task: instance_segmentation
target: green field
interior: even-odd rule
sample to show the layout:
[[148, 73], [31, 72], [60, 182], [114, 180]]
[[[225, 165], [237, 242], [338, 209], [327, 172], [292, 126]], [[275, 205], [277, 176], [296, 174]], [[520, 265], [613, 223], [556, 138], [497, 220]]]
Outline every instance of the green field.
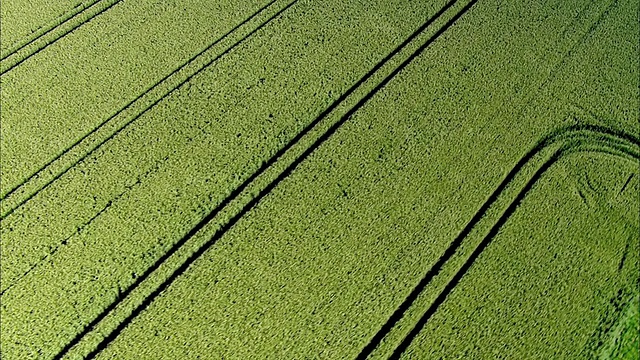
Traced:
[[189, 0], [99, 0], [77, 1], [6, 0], [1, 4], [0, 117], [0, 358], [12, 359], [640, 359], [640, 1], [506, 1], [494, 0], [364, 1], [264, 0], [244, 2]]

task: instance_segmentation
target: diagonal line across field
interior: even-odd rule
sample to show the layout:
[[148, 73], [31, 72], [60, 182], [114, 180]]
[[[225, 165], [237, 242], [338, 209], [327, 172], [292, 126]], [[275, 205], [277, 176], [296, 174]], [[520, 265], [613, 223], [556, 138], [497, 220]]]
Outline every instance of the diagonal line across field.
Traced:
[[[80, 18], [92, 6], [116, 3], [0, 77], [3, 86], [2, 187], [0, 191], [0, 295], [2, 359], [185, 358], [447, 358], [525, 358], [532, 352], [550, 358], [621, 352], [637, 343], [637, 310], [640, 242], [636, 241], [640, 153], [640, 135], [634, 130], [638, 113], [635, 76], [639, 30], [630, 14], [639, 0], [583, 0], [537, 4], [491, 0], [376, 1], [256, 0], [250, 2], [78, 0], [48, 6], [45, 0], [32, 0], [36, 15], [20, 23], [22, 0], [10, 0], [12, 23], [0, 62], [36, 46], [66, 18]], [[41, 25], [40, 36], [28, 32]]]
[[57, 41], [111, 8], [123, 0], [97, 0], [83, 7], [78, 7], [67, 14], [54, 25], [43, 29], [35, 33], [30, 37], [17, 44], [5, 55], [0, 59], [0, 75], [3, 75], [16, 67], [36, 54]]
[[551, 156], [533, 175], [511, 203], [488, 233], [464, 263], [458, 272], [452, 277], [443, 290], [434, 301], [395, 350], [390, 359], [399, 359], [402, 354], [407, 348], [437, 310], [446, 300], [448, 296], [468, 271], [480, 255], [493, 240], [500, 230], [515, 211], [526, 196], [532, 189], [535, 184], [548, 169], [561, 158], [566, 155], [576, 152], [587, 152], [591, 153], [598, 152], [625, 158], [630, 158], [635, 161], [640, 161], [640, 153], [637, 151], [640, 146], [640, 142], [636, 139], [632, 144], [636, 149], [631, 150], [625, 147], [619, 147], [615, 145], [599, 139], [594, 140], [587, 137], [587, 139], [572, 140], [566, 143]]
[[[118, 119], [116, 124], [108, 124], [109, 120], [116, 119], [115, 115], [102, 124], [109, 128], [101, 130], [99, 127], [93, 131], [100, 132], [96, 135], [97, 139], [87, 136], [81, 140], [86, 140], [93, 148], [82, 156], [79, 160], [48, 181], [45, 186], [51, 184], [78, 163], [87, 157], [98, 148], [106, 143], [154, 106], [176, 89], [185, 84], [199, 72], [219, 59], [268, 23], [277, 17], [298, 1], [296, 0], [290, 3], [278, 11], [220, 54], [210, 53], [217, 43], [221, 41], [238, 29], [249, 22], [276, 2], [274, 0], [261, 8], [247, 19], [224, 35], [194, 57], [182, 67], [177, 69], [165, 78], [180, 82], [176, 85], [170, 81], [169, 90], [163, 88], [157, 91], [167, 91], [163, 93], [150, 95], [161, 96], [150, 104], [148, 100], [142, 104], [136, 104], [134, 99], [128, 106], [147, 106], [140, 112], [134, 113], [133, 117], [125, 117], [125, 119]], [[0, 296], [4, 294], [40, 264], [56, 252], [60, 245], [64, 244], [65, 240], [53, 247], [51, 251], [34, 264], [24, 273], [9, 284], [4, 284]], [[148, 91], [140, 95], [137, 99], [141, 99], [151, 91], [162, 86], [163, 82], [161, 80]], [[171, 78], [172, 75], [179, 76], [183, 72], [187, 72], [188, 77], [175, 79]], [[148, 176], [154, 171], [158, 170], [158, 166], [142, 176], [139, 180]], [[37, 194], [32, 194], [19, 205], [23, 204]], [[98, 217], [94, 215], [82, 228]], [[107, 137], [96, 144], [100, 139], [100, 135]], [[2, 219], [11, 214], [12, 210], [1, 218]], [[75, 151], [72, 146], [68, 151]], [[125, 195], [120, 193], [117, 197]], [[115, 202], [115, 197], [110, 203]], [[123, 110], [127, 109], [126, 105]]]
[[447, 296], [455, 286], [513, 212], [533, 185], [551, 165], [563, 155], [578, 151], [586, 146], [597, 146], [590, 151], [597, 152], [603, 152], [634, 159], [640, 159], [640, 140], [632, 135], [598, 126], [590, 125], [574, 125], [554, 132], [541, 140], [519, 160], [496, 189], [485, 202], [441, 256], [422, 278], [402, 303], [393, 313], [359, 354], [357, 359], [365, 359], [369, 357], [413, 305], [421, 294], [434, 279], [440, 275], [444, 266], [457, 254], [472, 231], [479, 223], [487, 218], [487, 214], [495, 205], [499, 198], [504, 196], [505, 190], [513, 184], [514, 180], [533, 159], [544, 151], [556, 148], [552, 156], [536, 171], [472, 254], [462, 267], [447, 284], [444, 289], [426, 311], [398, 347], [394, 351], [392, 358], [398, 358], [424, 326], [428, 320], [445, 300]]
[[39, 30], [32, 33], [31, 35], [19, 40], [13, 41], [13, 43], [8, 46], [7, 50], [0, 55], [0, 61], [1, 61], [11, 56], [17, 52], [30, 45], [48, 33], [53, 31], [57, 28], [94, 5], [105, 0], [94, 0], [87, 4], [81, 4], [68, 11], [46, 26], [42, 26]]
[[[0, 200], [3, 204], [0, 214], [0, 219], [4, 219], [35, 196], [93, 153], [100, 147], [112, 139], [126, 128], [176, 90], [188, 82], [197, 74], [218, 60], [247, 39], [265, 24], [250, 26], [259, 20], [260, 15], [275, 4], [277, 0], [272, 0], [243, 21], [235, 26], [182, 64], [149, 87], [75, 142], [70, 145], [21, 183], [14, 187]], [[221, 47], [232, 41], [237, 37], [241, 38], [222, 50]]]
[[[4, 284], [0, 293], [0, 297], [17, 285], [35, 269], [44, 262], [56, 254], [60, 248], [68, 243], [72, 236], [72, 235], [66, 237], [59, 243], [50, 249], [48, 253], [33, 264], [23, 273], [8, 284], [9, 285]], [[138, 178], [136, 182], [126, 187], [126, 189], [111, 200], [82, 225], [79, 227], [79, 231], [89, 226], [97, 219], [104, 214], [111, 205], [116, 202], [134, 187], [139, 185], [146, 178], [151, 174], [159, 169], [160, 164], [158, 163], [144, 174]]]
[[[57, 354], [55, 358], [77, 357], [92, 358], [104, 349], [175, 280], [183, 273], [220, 238], [330, 137], [381, 89], [435, 41], [475, 4], [475, 0], [456, 8], [457, 0], [452, 0], [425, 22], [326, 109], [247, 179], [162, 256], [128, 288], [121, 293], [117, 300], [105, 309]], [[432, 30], [434, 24], [443, 24]]]

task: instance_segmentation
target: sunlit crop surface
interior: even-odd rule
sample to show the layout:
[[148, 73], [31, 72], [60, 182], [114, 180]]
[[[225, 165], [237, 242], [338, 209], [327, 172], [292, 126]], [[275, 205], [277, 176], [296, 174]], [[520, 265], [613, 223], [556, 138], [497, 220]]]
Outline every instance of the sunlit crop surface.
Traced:
[[0, 358], [6, 359], [639, 359], [640, 253], [639, 0], [504, 1], [498, 0], [267, 0], [233, 1], [177, 0], [6, 0], [1, 3]]

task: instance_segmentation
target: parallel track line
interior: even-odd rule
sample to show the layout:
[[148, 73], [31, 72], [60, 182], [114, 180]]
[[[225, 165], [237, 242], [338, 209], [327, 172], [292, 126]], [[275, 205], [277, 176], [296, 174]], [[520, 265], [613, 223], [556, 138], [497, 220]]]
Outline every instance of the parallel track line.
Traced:
[[[182, 86], [203, 70], [228, 53], [255, 32], [256, 29], [213, 58], [184, 79], [173, 86], [131, 118], [127, 120], [122, 124], [118, 125], [116, 129], [102, 140], [93, 138], [101, 136], [100, 131], [112, 123], [117, 121], [123, 113], [133, 107], [139, 102], [144, 101], [145, 96], [157, 89], [164, 84], [172, 80], [172, 77], [178, 77], [178, 73], [186, 69], [192, 64], [203, 57], [217, 45], [233, 34], [240, 28], [248, 23], [277, 1], [273, 0], [254, 13], [186, 61], [181, 65], [149, 87], [79, 139], [70, 145], [26, 179], [7, 192], [0, 200], [4, 203], [14, 201], [12, 197], [19, 196], [16, 192], [28, 184], [37, 180], [44, 172], [48, 171], [54, 174], [51, 178], [47, 179], [33, 191], [23, 198], [18, 200], [2, 209], [0, 220], [4, 219], [33, 198], [40, 192], [49, 186], [78, 164], [95, 152], [100, 147], [112, 139], [126, 128], [176, 90]], [[71, 164], [62, 164], [63, 170], [52, 169], [59, 162], [64, 162], [66, 156], [80, 146], [84, 146], [89, 149], [75, 159], [71, 159]]]
[[[244, 206], [240, 212], [236, 214], [225, 224], [204, 244], [195, 251], [152, 292], [112, 331], [102, 339], [96, 348], [84, 358], [92, 358], [105, 348], [114, 338], [170, 284], [178, 277], [198, 258], [220, 238], [230, 228], [283, 180], [288, 177], [295, 168], [341, 127], [343, 123], [347, 120], [393, 78], [439, 37], [453, 22], [449, 22], [412, 53], [397, 67], [360, 100], [353, 107], [307, 148], [281, 173]], [[159, 259], [141, 276], [128, 288], [120, 294], [119, 298], [100, 314], [61, 351], [56, 355], [56, 359], [62, 358], [104, 319], [117, 309], [118, 304], [124, 300], [154, 272], [203, 228], [227, 205], [270, 167], [293, 146], [297, 143], [347, 98], [370, 78], [390, 60], [417, 37], [458, 0], [453, 0], [448, 3], [375, 66], [364, 76], [325, 110], [272, 157], [236, 189], [187, 234]]]
[[[408, 347], [441, 305], [445, 302], [448, 296], [468, 271], [480, 255], [493, 240], [500, 230], [532, 189], [535, 184], [550, 167], [565, 155], [578, 151], [597, 152], [607, 153], [616, 156], [626, 155], [640, 161], [640, 153], [629, 151], [625, 148], [620, 148], [606, 149], [607, 144], [596, 142], [597, 145], [603, 145], [605, 149], [593, 149], [581, 150], [581, 146], [588, 146], [593, 145], [581, 139], [565, 144], [559, 149], [548, 159], [544, 163], [535, 173], [518, 194], [491, 229], [458, 271], [455, 274], [435, 300], [429, 307], [391, 355], [390, 359], [399, 359], [401, 355]], [[636, 147], [640, 147], [640, 142], [636, 140], [634, 143]], [[451, 251], [455, 252], [457, 246]]]
[[[98, 0], [81, 10], [74, 12], [60, 23], [30, 40], [25, 44], [20, 46], [3, 57], [0, 61], [0, 76], [4, 75], [49, 46], [71, 33], [75, 30], [111, 8], [123, 0]], [[82, 18], [87, 15], [87, 18]]]

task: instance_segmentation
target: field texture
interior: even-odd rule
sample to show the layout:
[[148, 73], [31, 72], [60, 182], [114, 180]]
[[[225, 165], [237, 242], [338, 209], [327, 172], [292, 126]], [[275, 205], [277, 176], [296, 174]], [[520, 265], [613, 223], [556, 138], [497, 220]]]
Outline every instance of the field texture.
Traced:
[[253, 0], [240, 2], [193, 0], [4, 0], [0, 6], [0, 359], [640, 359], [640, 0], [508, 0]]

